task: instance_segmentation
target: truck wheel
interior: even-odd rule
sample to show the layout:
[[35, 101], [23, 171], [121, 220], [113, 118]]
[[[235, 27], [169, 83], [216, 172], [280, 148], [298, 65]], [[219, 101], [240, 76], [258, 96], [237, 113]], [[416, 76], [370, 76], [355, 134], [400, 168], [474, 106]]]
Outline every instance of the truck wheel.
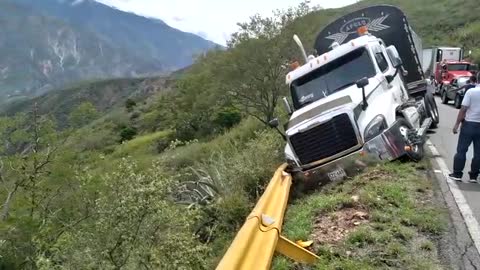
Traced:
[[455, 108], [460, 109], [461, 107], [461, 99], [459, 95], [456, 95], [455, 99], [455, 103], [453, 104], [455, 104]]
[[[422, 160], [424, 156], [424, 144], [416, 144], [412, 147], [411, 151], [407, 151], [407, 155], [410, 159], [411, 160], [415, 162], [418, 162]], [[405, 142], [409, 145], [410, 137], [409, 139], [411, 127], [410, 124], [403, 118], [401, 117], [396, 119], [399, 125], [399, 130], [402, 135], [404, 138]]]
[[438, 127], [439, 121], [439, 114], [435, 99], [431, 93], [427, 93], [425, 96], [424, 101], [426, 108], [426, 110], [427, 116], [431, 118], [432, 119], [432, 123], [430, 127], [431, 128], [433, 129]]
[[447, 95], [446, 91], [445, 90], [441, 92], [442, 105], [443, 104], [448, 104], [449, 101]]

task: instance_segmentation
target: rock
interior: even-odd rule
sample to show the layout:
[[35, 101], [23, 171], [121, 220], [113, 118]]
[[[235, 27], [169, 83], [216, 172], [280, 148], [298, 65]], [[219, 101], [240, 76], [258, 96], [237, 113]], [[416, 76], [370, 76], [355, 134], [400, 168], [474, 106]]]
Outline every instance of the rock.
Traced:
[[358, 212], [355, 212], [353, 216], [357, 218], [363, 219], [367, 219], [368, 217], [368, 213], [360, 211], [356, 211]]

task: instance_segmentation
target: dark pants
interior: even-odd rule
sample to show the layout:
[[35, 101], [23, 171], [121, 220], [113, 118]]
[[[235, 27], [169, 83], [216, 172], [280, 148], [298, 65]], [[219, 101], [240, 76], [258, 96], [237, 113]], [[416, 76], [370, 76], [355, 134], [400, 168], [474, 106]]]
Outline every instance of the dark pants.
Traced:
[[471, 145], [473, 141], [474, 149], [474, 157], [471, 164], [470, 179], [475, 179], [479, 176], [480, 168], [480, 123], [464, 121], [462, 124], [459, 137], [457, 148], [457, 152], [454, 158], [454, 172], [455, 176], [462, 177], [466, 161], [466, 154], [470, 145]]

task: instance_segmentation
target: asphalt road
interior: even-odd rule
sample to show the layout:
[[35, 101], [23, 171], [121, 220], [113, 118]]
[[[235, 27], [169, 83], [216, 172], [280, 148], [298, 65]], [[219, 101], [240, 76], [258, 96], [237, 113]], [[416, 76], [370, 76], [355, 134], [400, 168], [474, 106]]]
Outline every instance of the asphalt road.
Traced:
[[[445, 161], [450, 171], [453, 171], [453, 158], [456, 152], [457, 143], [458, 139], [458, 135], [453, 134], [452, 129], [456, 120], [458, 110], [453, 107], [453, 101], [446, 105], [442, 104], [439, 98], [437, 98], [437, 104], [439, 108], [440, 122], [438, 129], [435, 130], [433, 134], [430, 134], [430, 140], [438, 150]], [[467, 163], [464, 172], [464, 177], [463, 182], [457, 183], [458, 187], [462, 192], [476, 219], [476, 220], [480, 222], [480, 184], [474, 184], [468, 183], [468, 173], [470, 169], [470, 163], [473, 156], [473, 144], [467, 154]]]

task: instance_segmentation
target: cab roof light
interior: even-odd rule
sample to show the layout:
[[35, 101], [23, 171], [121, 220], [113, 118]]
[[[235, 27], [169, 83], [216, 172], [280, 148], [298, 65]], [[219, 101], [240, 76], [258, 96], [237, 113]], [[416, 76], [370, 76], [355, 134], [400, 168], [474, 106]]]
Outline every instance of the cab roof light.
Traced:
[[292, 71], [298, 68], [299, 66], [300, 68], [300, 65], [298, 61], [295, 61], [290, 64], [290, 68]]
[[369, 34], [368, 29], [368, 27], [366, 26], [362, 26], [358, 28], [357, 31], [357, 32], [359, 36], [363, 36]]

